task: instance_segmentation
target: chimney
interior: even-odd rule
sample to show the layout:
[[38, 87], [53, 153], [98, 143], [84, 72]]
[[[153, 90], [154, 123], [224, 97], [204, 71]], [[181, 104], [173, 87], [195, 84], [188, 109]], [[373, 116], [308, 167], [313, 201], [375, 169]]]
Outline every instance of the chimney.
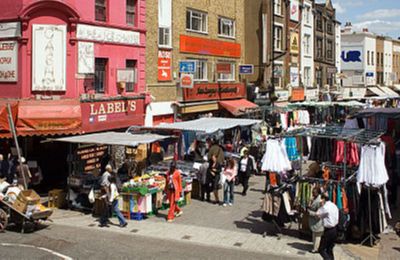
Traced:
[[368, 32], [368, 28], [363, 28], [362, 31], [363, 32], [365, 33]]
[[344, 27], [342, 31], [342, 33], [348, 34], [352, 32], [352, 26], [351, 22], [346, 22]]

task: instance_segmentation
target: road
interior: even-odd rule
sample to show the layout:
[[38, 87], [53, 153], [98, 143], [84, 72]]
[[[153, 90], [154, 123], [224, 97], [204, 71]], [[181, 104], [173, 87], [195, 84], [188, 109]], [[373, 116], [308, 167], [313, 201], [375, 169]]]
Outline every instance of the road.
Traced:
[[148, 238], [133, 234], [127, 235], [119, 233], [110, 232], [106, 232], [96, 229], [93, 230], [55, 225], [51, 225], [34, 233], [22, 234], [12, 231], [0, 234], [0, 259], [113, 259], [282, 259], [284, 258], [271, 255], [256, 253], [243, 250], [237, 250], [215, 247], [205, 246], [192, 243]]

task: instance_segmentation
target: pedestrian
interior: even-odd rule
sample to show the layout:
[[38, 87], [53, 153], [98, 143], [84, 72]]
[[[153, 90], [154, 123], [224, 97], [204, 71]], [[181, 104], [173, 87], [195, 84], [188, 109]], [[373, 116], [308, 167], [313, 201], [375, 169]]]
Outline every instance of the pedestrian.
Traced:
[[100, 206], [101, 204], [100, 211], [100, 218], [99, 223], [100, 221], [99, 227], [109, 227], [108, 222], [109, 224], [109, 216], [110, 210], [108, 197], [109, 191], [110, 186], [105, 185], [101, 185], [101, 190], [100, 188], [101, 194], [99, 198], [100, 200]]
[[215, 199], [214, 203], [219, 205], [220, 204], [218, 191], [220, 188], [220, 184], [219, 184], [221, 176], [221, 172], [222, 168], [221, 164], [218, 162], [217, 155], [213, 154], [215, 155], [212, 155], [207, 174], [207, 186], [209, 190], [207, 191], [209, 192], [213, 191]]
[[243, 155], [240, 159], [239, 164], [238, 170], [239, 168], [239, 174], [240, 183], [242, 183], [243, 187], [242, 195], [245, 196], [247, 195], [248, 185], [249, 179], [251, 175], [254, 170], [254, 166], [253, 159], [249, 156], [249, 152], [247, 148], [243, 150]]
[[223, 173], [225, 177], [224, 190], [224, 202], [223, 206], [227, 205], [232, 206], [234, 201], [234, 194], [235, 178], [237, 174], [237, 168], [235, 160], [232, 158], [228, 158], [226, 167]]
[[210, 190], [207, 186], [207, 173], [209, 165], [209, 163], [207, 162], [205, 162], [201, 164], [198, 171], [197, 172], [197, 178], [199, 182], [200, 188], [200, 195], [201, 201], [204, 201], [206, 199], [209, 203], [210, 201]]
[[179, 201], [182, 190], [182, 182], [180, 170], [176, 169], [176, 163], [177, 162], [173, 161], [170, 164], [170, 168], [168, 172], [167, 173], [166, 179], [167, 181], [166, 186], [166, 190], [168, 201], [169, 199], [170, 206], [168, 214], [167, 219], [168, 222], [172, 222], [174, 220], [175, 216], [177, 217], [182, 216], [183, 212], [178, 206], [178, 201]]
[[109, 197], [109, 201], [111, 205], [112, 209], [112, 212], [116, 214], [117, 218], [118, 218], [120, 227], [126, 227], [127, 225], [127, 223], [124, 217], [121, 213], [119, 209], [118, 200], [119, 195], [118, 190], [116, 183], [116, 179], [115, 176], [111, 176], [109, 180], [110, 182], [110, 187], [109, 192], [110, 190]]
[[330, 201], [328, 194], [321, 194], [321, 206], [316, 212], [309, 210], [310, 216], [315, 216], [319, 218], [323, 221], [324, 230], [318, 251], [324, 260], [333, 260], [334, 258], [333, 250], [337, 236], [337, 232], [336, 228], [338, 224], [339, 216], [339, 211], [337, 207], [334, 203]]
[[17, 183], [22, 186], [26, 189], [29, 185], [31, 181], [31, 178], [32, 176], [30, 172], [29, 167], [26, 163], [26, 159], [23, 157], [21, 157], [20, 160], [21, 164], [18, 164], [16, 167]]
[[100, 185], [103, 186], [108, 187], [110, 186], [110, 182], [109, 180], [113, 172], [112, 166], [109, 164], [105, 166], [105, 170], [102, 175], [100, 181]]
[[212, 156], [216, 156], [217, 160], [217, 162], [221, 165], [223, 164], [225, 159], [224, 156], [224, 152], [222, 148], [219, 144], [216, 138], [213, 138], [211, 143], [211, 147], [209, 148], [208, 155], [208, 160], [210, 161], [212, 157]]
[[[312, 235], [313, 249], [309, 252], [314, 253], [318, 253], [318, 249], [320, 244], [321, 239], [324, 229], [323, 221], [319, 217], [310, 215], [309, 218], [309, 225], [312, 232]], [[320, 189], [316, 187], [317, 188], [314, 188], [312, 192], [313, 198], [309, 206], [309, 210], [315, 212], [319, 209], [321, 204], [321, 200]]]

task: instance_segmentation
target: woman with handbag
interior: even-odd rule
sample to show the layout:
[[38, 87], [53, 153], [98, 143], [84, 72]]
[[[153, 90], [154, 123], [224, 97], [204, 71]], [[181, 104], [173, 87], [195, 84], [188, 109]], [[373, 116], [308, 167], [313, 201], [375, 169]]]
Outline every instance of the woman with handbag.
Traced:
[[232, 206], [233, 204], [234, 198], [234, 194], [235, 178], [237, 174], [237, 169], [235, 160], [232, 158], [227, 159], [227, 164], [225, 169], [223, 173], [223, 177], [225, 178], [225, 181], [223, 185], [224, 187], [224, 202], [223, 206], [225, 207], [227, 205]]
[[215, 198], [215, 204], [220, 204], [218, 191], [221, 187], [220, 186], [221, 171], [222, 169], [221, 165], [218, 163], [216, 155], [212, 155], [207, 174], [207, 184], [209, 191], [213, 191]]
[[248, 185], [249, 179], [251, 175], [254, 170], [254, 163], [251, 157], [249, 157], [249, 152], [247, 148], [246, 148], [244, 149], [243, 150], [243, 155], [240, 159], [239, 164], [239, 174], [240, 182], [242, 183], [243, 187], [242, 196], [246, 196], [248, 188]]

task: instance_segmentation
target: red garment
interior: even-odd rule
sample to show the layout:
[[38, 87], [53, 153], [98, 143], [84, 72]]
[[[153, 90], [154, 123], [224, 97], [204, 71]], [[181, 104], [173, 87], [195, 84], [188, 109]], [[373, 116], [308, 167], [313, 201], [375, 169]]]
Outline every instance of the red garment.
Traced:
[[382, 142], [383, 140], [386, 146], [387, 147], [388, 147], [390, 154], [393, 155], [395, 154], [395, 146], [394, 139], [390, 136], [386, 135], [382, 135], [384, 136], [381, 136]]
[[[346, 143], [346, 161], [349, 166], [355, 166], [359, 165], [360, 161], [359, 157], [357, 144], [353, 143]], [[344, 159], [344, 148], [345, 142], [343, 141], [337, 141], [335, 142], [334, 153], [334, 163], [336, 164], [343, 163]]]
[[[165, 190], [166, 189], [167, 196], [168, 198], [170, 197], [170, 193], [172, 193], [175, 195], [175, 199], [173, 200], [177, 201], [180, 199], [180, 195], [182, 191], [182, 181], [180, 171], [176, 169], [173, 173], [172, 178], [170, 178], [170, 174], [169, 170], [167, 173], [166, 184]], [[174, 191], [169, 189], [170, 185], [170, 179], [172, 179], [173, 185], [175, 189]]]
[[178, 196], [179, 198], [180, 193], [174, 192], [170, 192], [168, 195], [169, 203], [170, 201], [170, 206], [167, 219], [170, 220], [174, 219], [175, 215], [174, 213], [177, 213], [181, 211], [182, 210], [178, 207], [177, 200], [174, 199]]

